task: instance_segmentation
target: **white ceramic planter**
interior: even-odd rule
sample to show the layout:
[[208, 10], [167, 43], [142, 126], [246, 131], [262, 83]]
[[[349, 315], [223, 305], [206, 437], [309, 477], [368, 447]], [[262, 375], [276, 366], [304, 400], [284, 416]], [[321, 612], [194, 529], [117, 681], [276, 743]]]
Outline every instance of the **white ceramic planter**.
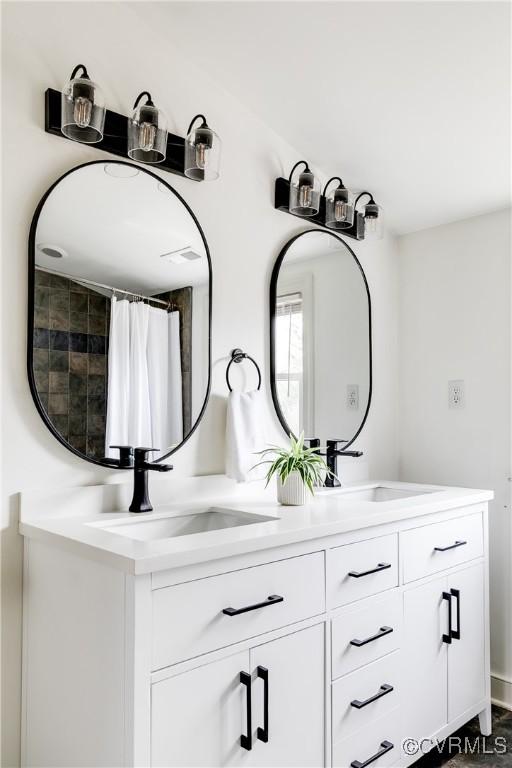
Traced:
[[277, 492], [278, 502], [284, 505], [292, 505], [297, 506], [306, 504], [306, 495], [308, 491], [301, 478], [298, 472], [293, 472], [287, 479], [284, 485], [278, 475], [277, 480]]

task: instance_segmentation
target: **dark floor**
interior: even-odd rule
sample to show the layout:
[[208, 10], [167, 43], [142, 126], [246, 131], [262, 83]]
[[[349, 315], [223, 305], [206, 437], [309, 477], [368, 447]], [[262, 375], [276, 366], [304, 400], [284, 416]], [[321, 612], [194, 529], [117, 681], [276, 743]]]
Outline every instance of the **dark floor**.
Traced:
[[[512, 711], [493, 706], [493, 734], [488, 737], [481, 737], [477, 717], [451, 736], [451, 744], [447, 738], [443, 750], [439, 744], [439, 751], [436, 747], [427, 755], [414, 763], [414, 768], [459, 768], [478, 766], [486, 766], [486, 768], [512, 768]], [[461, 751], [459, 749], [458, 741], [454, 741], [454, 737], [460, 737]]]

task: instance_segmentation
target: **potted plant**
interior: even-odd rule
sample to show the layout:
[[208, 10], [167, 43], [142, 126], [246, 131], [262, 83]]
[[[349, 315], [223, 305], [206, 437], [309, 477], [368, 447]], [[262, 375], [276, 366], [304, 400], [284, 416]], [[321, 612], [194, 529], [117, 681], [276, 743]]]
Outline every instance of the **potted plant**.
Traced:
[[322, 485], [326, 474], [331, 474], [323, 458], [318, 452], [318, 448], [305, 448], [304, 443], [304, 433], [297, 439], [290, 435], [290, 447], [286, 448], [276, 446], [272, 446], [260, 452], [261, 457], [272, 455], [274, 459], [264, 459], [255, 466], [266, 464], [270, 465], [266, 474], [266, 483], [267, 487], [273, 475], [277, 475], [277, 494], [279, 503], [286, 505], [302, 505], [306, 503], [306, 489], [313, 495], [315, 486]]

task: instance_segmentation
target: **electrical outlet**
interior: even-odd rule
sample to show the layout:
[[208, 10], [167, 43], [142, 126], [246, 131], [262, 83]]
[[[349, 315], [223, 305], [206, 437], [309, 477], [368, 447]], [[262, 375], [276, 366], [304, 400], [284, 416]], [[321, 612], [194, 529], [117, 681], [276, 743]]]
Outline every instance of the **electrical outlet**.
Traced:
[[459, 409], [465, 406], [464, 380], [453, 380], [448, 382], [448, 403], [450, 409]]
[[347, 409], [352, 410], [359, 410], [359, 385], [355, 384], [353, 385], [347, 385]]

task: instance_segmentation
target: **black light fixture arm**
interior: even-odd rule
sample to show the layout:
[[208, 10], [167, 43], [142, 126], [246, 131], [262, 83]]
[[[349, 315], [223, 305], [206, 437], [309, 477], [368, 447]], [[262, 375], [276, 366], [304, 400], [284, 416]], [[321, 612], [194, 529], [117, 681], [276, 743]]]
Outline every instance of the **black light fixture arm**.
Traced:
[[344, 188], [344, 186], [343, 182], [341, 178], [337, 176], [335, 176], [330, 178], [327, 182], [324, 187], [323, 193], [322, 193], [325, 198], [327, 190], [327, 189], [331, 182], [336, 180], [339, 182], [338, 187], [339, 188]]
[[77, 74], [80, 69], [82, 70], [82, 74], [79, 76], [88, 79], [90, 79], [86, 68], [84, 64], [79, 64], [74, 67], [74, 68], [71, 74], [70, 80], [76, 79], [77, 75]]
[[202, 121], [201, 128], [208, 127], [206, 119], [204, 115], [200, 113], [199, 112], [192, 120], [187, 131], [187, 136], [191, 131], [194, 124], [197, 119], [201, 118]]
[[133, 109], [135, 110], [137, 107], [140, 101], [143, 97], [147, 97], [146, 105], [150, 106], [154, 106], [151, 95], [148, 91], [142, 91], [137, 97], [134, 104]]
[[356, 211], [358, 202], [362, 197], [366, 195], [369, 196], [370, 200], [369, 199], [369, 204], [375, 204], [375, 202], [372, 194], [366, 191], [362, 191], [356, 198], [354, 204], [354, 208]]
[[296, 163], [293, 167], [290, 173], [288, 181], [291, 183], [292, 177], [294, 172], [299, 165], [304, 164], [305, 168], [304, 167], [304, 172], [310, 172], [309, 166], [307, 162], [303, 160], [301, 160]]

